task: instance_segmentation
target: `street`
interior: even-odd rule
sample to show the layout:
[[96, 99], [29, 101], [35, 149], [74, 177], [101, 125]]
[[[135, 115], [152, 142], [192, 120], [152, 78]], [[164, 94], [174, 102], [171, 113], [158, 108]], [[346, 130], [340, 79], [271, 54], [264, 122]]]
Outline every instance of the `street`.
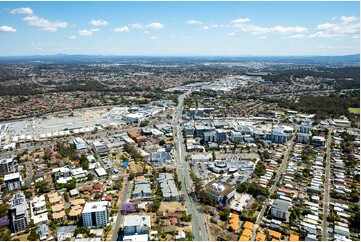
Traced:
[[127, 181], [125, 189], [123, 193], [122, 199], [120, 205], [117, 217], [112, 230], [112, 241], [117, 241], [118, 237], [118, 234], [120, 226], [122, 216], [123, 216], [120, 211], [122, 206], [126, 201], [128, 193], [130, 182], [128, 179], [128, 176], [126, 176], [125, 175], [124, 180]]
[[326, 148], [327, 150], [326, 157], [325, 178], [324, 201], [323, 204], [323, 217], [322, 236], [322, 240], [324, 241], [328, 241], [328, 224], [327, 219], [329, 210], [330, 192], [330, 186], [329, 188], [330, 182], [330, 161], [331, 149], [332, 133], [333, 129], [331, 128], [330, 127], [327, 139]]
[[[285, 153], [284, 157], [277, 173], [275, 179], [275, 181], [270, 189], [270, 195], [266, 200], [261, 210], [257, 219], [256, 223], [254, 223], [258, 226], [255, 226], [254, 231], [259, 226], [262, 220], [268, 206], [270, 202], [270, 197], [276, 189], [277, 188], [277, 184], [279, 181], [286, 166], [288, 162], [288, 158], [291, 151], [293, 147], [294, 141], [293, 143], [294, 137], [288, 144], [287, 149]], [[256, 237], [257, 232], [256, 234], [253, 230], [253, 234], [251, 240], [252, 241], [254, 241]]]

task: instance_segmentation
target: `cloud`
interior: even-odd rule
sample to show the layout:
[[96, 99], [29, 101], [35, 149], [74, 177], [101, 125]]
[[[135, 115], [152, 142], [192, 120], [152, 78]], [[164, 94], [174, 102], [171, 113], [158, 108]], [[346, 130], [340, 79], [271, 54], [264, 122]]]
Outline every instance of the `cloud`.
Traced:
[[9, 12], [12, 14], [26, 14], [30, 15], [33, 14], [33, 10], [30, 8], [27, 7], [23, 8], [19, 8], [13, 9]]
[[14, 28], [9, 26], [2, 25], [4, 26], [0, 26], [0, 31], [3, 32], [14, 32], [18, 31]]
[[187, 36], [182, 36], [182, 39], [189, 39], [189, 37]]
[[92, 31], [86, 30], [81, 30], [77, 32], [82, 36], [91, 36], [92, 35]]
[[149, 34], [151, 32], [147, 31], [142, 32], [145, 34]]
[[231, 33], [227, 33], [227, 36], [235, 36], [235, 32], [229, 32]]
[[186, 24], [193, 25], [201, 25], [204, 24], [200, 21], [196, 20], [188, 20], [187, 19]]
[[248, 18], [243, 18], [245, 19], [240, 18], [240, 19], [231, 20], [231, 23], [234, 24], [243, 24], [248, 22], [251, 20]]
[[353, 34], [352, 39], [359, 39], [361, 37], [358, 35], [354, 35]]
[[108, 22], [104, 20], [91, 20], [90, 23], [91, 25], [98, 26], [103, 26], [108, 25]]
[[72, 40], [76, 39], [76, 36], [73, 35], [68, 38], [71, 40]]
[[132, 28], [143, 29], [151, 29], [158, 30], [164, 28], [164, 24], [157, 22], [152, 22], [154, 23], [146, 24], [142, 24], [136, 23], [131, 25]]
[[113, 32], [129, 32], [129, 28], [125, 26], [123, 27], [113, 29]]
[[319, 24], [316, 28], [316, 33], [309, 35], [309, 38], [330, 38], [340, 36], [350, 35], [354, 35], [359, 33], [360, 26], [359, 22], [358, 24], [351, 24], [348, 22], [344, 22], [342, 23], [329, 23]]
[[351, 16], [347, 17], [345, 16], [341, 16], [339, 19], [340, 21], [346, 23], [356, 21], [358, 18], [355, 16]]
[[296, 26], [290, 27], [280, 26], [280, 25], [272, 27], [264, 27], [248, 24], [250, 21], [249, 17], [244, 19], [236, 19], [231, 21], [232, 26], [242, 31], [247, 32], [253, 34], [258, 34], [275, 33], [287, 35], [290, 34], [299, 34], [308, 32], [308, 29], [304, 27]]
[[292, 39], [299, 39], [304, 38], [307, 36], [303, 34], [298, 34], [294, 35], [291, 35], [285, 38]]
[[151, 36], [150, 39], [155, 40], [157, 40], [159, 38], [155, 36]]
[[154, 22], [149, 24], [145, 27], [152, 29], [160, 29], [164, 28], [164, 24], [156, 22]]
[[205, 30], [209, 30], [209, 27], [207, 26], [203, 26], [202, 29]]
[[89, 31], [95, 32], [99, 32], [101, 30], [98, 28], [94, 28]]
[[265, 36], [259, 36], [261, 37], [257, 37], [257, 39], [267, 39], [267, 37]]
[[57, 28], [66, 28], [68, 24], [67, 22], [63, 21], [50, 22], [50, 21], [35, 15], [30, 15], [22, 19], [26, 21], [27, 21], [29, 25], [37, 27], [41, 30], [44, 31], [51, 32], [55, 32], [59, 29]]

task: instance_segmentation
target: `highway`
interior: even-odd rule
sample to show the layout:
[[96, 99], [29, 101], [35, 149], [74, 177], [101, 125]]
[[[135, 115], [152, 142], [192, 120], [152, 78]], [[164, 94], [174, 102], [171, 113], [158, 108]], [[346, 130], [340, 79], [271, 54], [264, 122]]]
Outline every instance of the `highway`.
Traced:
[[327, 139], [326, 148], [326, 157], [325, 178], [325, 187], [324, 191], [323, 212], [323, 217], [322, 236], [322, 240], [324, 241], [328, 241], [328, 225], [327, 218], [329, 210], [330, 194], [330, 163], [331, 147], [332, 135], [333, 129], [331, 128], [330, 127]]
[[118, 237], [118, 234], [120, 226], [122, 215], [120, 211], [120, 210], [122, 206], [126, 201], [130, 184], [130, 181], [128, 180], [128, 176], [125, 176], [124, 179], [124, 181], [127, 181], [125, 189], [123, 193], [122, 199], [120, 205], [117, 217], [115, 222], [114, 225], [112, 232], [112, 237], [111, 241], [117, 241]]
[[176, 134], [175, 140], [176, 144], [176, 150], [175, 154], [176, 158], [178, 175], [179, 179], [182, 183], [182, 191], [185, 196], [185, 204], [188, 211], [192, 216], [191, 224], [192, 226], [192, 231], [195, 241], [209, 241], [209, 238], [206, 224], [203, 215], [201, 214], [191, 198], [188, 195], [189, 191], [191, 191], [192, 187], [189, 171], [188, 165], [185, 159], [185, 155], [183, 143], [183, 139], [181, 125], [183, 105], [184, 103], [184, 98], [191, 93], [191, 90], [178, 97], [178, 105], [174, 111], [173, 120], [174, 133]]
[[[270, 195], [266, 200], [260, 212], [255, 224], [257, 224], [256, 225], [254, 229], [255, 231], [262, 221], [264, 215], [268, 206], [270, 203], [271, 198], [270, 197], [276, 189], [277, 188], [277, 184], [279, 181], [285, 168], [288, 163], [288, 158], [293, 147], [295, 136], [288, 142], [288, 144], [287, 149], [285, 153], [284, 157], [276, 175], [275, 180], [275, 181], [270, 189]], [[254, 230], [252, 236], [251, 241], [255, 241], [256, 234]]]

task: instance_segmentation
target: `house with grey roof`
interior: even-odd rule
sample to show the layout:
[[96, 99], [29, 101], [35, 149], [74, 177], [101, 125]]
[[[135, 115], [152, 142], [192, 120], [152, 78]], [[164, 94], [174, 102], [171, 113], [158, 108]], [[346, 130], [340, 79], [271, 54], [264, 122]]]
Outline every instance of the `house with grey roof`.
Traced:
[[159, 184], [163, 197], [165, 201], [178, 201], [180, 198], [179, 192], [176, 186], [173, 176], [173, 174], [169, 173], [160, 173], [157, 182]]
[[132, 198], [135, 199], [148, 199], [152, 197], [152, 192], [151, 188], [150, 181], [149, 179], [144, 179], [140, 180], [136, 179], [134, 183], [134, 189], [132, 194]]

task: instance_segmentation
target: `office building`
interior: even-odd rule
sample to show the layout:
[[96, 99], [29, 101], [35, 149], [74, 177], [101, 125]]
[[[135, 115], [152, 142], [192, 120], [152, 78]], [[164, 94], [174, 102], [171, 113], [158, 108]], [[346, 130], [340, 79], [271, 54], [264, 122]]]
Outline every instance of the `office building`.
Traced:
[[99, 227], [103, 225], [107, 225], [109, 217], [109, 212], [108, 210], [109, 206], [109, 202], [105, 201], [100, 201], [102, 202], [90, 202], [86, 203], [82, 212], [83, 224], [83, 225], [87, 227], [91, 227], [96, 226], [94, 227]]

